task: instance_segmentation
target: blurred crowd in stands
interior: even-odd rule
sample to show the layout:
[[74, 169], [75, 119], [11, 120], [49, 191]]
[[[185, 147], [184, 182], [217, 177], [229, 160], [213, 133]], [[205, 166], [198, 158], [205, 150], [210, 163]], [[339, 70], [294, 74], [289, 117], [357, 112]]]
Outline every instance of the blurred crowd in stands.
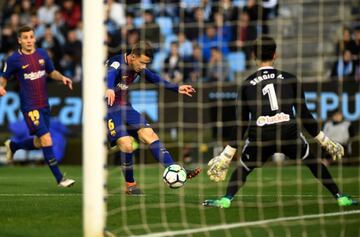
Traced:
[[[107, 7], [106, 16], [108, 56], [115, 55], [122, 51], [128, 50], [129, 46], [142, 39], [148, 40], [154, 43], [156, 51], [151, 69], [161, 73], [167, 79], [174, 82], [189, 82], [230, 81], [235, 79], [237, 73], [241, 73], [249, 67], [251, 60], [251, 43], [258, 35], [271, 33], [267, 22], [278, 17], [279, 7], [278, 0], [144, 0], [106, 0]], [[7, 0], [1, 7], [1, 16], [0, 59], [2, 63], [10, 53], [18, 48], [16, 32], [19, 26], [26, 24], [35, 28], [38, 46], [48, 50], [57, 68], [65, 75], [71, 78], [76, 82], [80, 82], [82, 77], [81, 57], [82, 53], [82, 7], [83, 1], [79, 0]], [[360, 49], [360, 30], [359, 19], [354, 18], [354, 23], [343, 29], [343, 35], [336, 46], [336, 52], [339, 56], [331, 71], [333, 78], [343, 79], [350, 75], [360, 81], [359, 53]], [[354, 15], [359, 17], [359, 8], [353, 7]]]

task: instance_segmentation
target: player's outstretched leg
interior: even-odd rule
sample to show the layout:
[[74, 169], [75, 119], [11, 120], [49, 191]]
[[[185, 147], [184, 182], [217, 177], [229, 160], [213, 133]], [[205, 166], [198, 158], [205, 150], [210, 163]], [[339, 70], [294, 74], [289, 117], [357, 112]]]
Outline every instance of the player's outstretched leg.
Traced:
[[193, 169], [184, 169], [186, 170], [187, 178], [187, 179], [191, 179], [199, 175], [201, 172], [202, 171], [201, 168], [197, 168]]
[[226, 191], [226, 195], [219, 199], [211, 199], [205, 200], [202, 204], [203, 206], [208, 207], [229, 208], [234, 197], [237, 192], [245, 183], [248, 175], [251, 173], [252, 169], [247, 171], [244, 167], [240, 166], [235, 169], [231, 175], [228, 186]]
[[[155, 159], [161, 163], [164, 167], [168, 167], [170, 165], [175, 163], [171, 155], [159, 140], [157, 140], [150, 144], [150, 149], [152, 154]], [[191, 179], [199, 175], [201, 171], [200, 167], [195, 169], [185, 169], [187, 174], [187, 179]]]
[[34, 144], [34, 138], [32, 137], [27, 139], [26, 139], [19, 142], [15, 142], [9, 139], [4, 142], [4, 145], [6, 149], [6, 163], [11, 163], [13, 160], [13, 156], [17, 150], [21, 149], [28, 150], [32, 150], [37, 149]]
[[323, 164], [310, 153], [309, 157], [305, 160], [304, 161], [305, 165], [309, 168], [313, 175], [322, 183], [324, 187], [328, 189], [337, 200], [339, 206], [347, 206], [358, 205], [358, 201], [352, 199], [349, 195], [343, 194], [340, 192], [338, 187], [332, 178], [332, 177], [329, 171], [325, 165]]

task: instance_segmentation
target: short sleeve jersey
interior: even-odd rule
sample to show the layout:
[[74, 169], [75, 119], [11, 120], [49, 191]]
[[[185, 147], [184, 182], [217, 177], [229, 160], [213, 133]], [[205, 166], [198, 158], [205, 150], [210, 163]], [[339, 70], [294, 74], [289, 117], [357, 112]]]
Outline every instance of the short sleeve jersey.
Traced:
[[34, 53], [30, 54], [24, 54], [19, 50], [13, 53], [8, 59], [5, 64], [2, 76], [6, 79], [10, 79], [12, 75], [13, 77], [19, 81], [20, 88], [20, 92], [21, 110], [26, 111], [48, 107], [48, 95], [46, 86], [47, 74], [55, 70], [52, 62], [47, 52], [43, 49], [37, 48]]

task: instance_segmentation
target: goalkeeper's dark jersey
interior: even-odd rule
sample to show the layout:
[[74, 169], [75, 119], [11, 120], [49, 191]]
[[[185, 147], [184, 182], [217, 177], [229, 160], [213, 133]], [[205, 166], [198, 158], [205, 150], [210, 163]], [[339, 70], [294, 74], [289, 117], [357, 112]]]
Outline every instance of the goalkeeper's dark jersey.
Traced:
[[238, 93], [237, 105], [238, 121], [240, 124], [240, 134], [242, 139], [247, 128], [249, 141], [267, 141], [297, 139], [300, 133], [302, 125], [313, 137], [317, 135], [319, 131], [316, 121], [306, 107], [304, 94], [301, 83], [298, 82], [295, 76], [289, 73], [277, 70], [271, 67], [263, 67], [247, 78], [241, 87]]

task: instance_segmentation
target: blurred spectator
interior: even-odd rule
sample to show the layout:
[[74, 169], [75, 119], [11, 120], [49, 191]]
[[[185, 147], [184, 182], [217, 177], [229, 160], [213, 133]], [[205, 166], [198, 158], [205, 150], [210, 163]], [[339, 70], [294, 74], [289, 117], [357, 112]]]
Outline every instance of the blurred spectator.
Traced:
[[278, 0], [263, 0], [262, 3], [263, 6], [265, 11], [266, 17], [266, 19], [273, 19], [278, 16], [278, 11], [279, 7]]
[[213, 8], [213, 12], [219, 12], [223, 15], [224, 21], [224, 23], [228, 23], [233, 26], [235, 26], [238, 18], [238, 16], [240, 9], [234, 6], [231, 0], [220, 0], [217, 6], [216, 4]]
[[197, 9], [201, 9], [202, 13], [202, 20], [205, 21], [209, 21], [211, 16], [211, 12], [212, 8], [211, 4], [211, 0], [181, 0], [180, 7], [181, 7], [181, 11], [184, 12], [184, 21], [190, 23], [194, 21], [194, 16]]
[[156, 9], [153, 10], [155, 10], [157, 15], [160, 16], [164, 16], [171, 17], [173, 21], [174, 22], [179, 23], [180, 7], [179, 8], [180, 2], [180, 0], [152, 0], [152, 2], [155, 6], [156, 3]]
[[45, 0], [44, 3], [44, 5], [39, 8], [37, 12], [38, 17], [41, 23], [44, 24], [52, 24], [54, 21], [55, 17], [55, 13], [59, 10], [59, 6], [57, 4], [56, 5], [54, 0]]
[[220, 47], [221, 51], [224, 56], [228, 54], [229, 50], [227, 43], [228, 42], [224, 42], [222, 37], [218, 34], [214, 25], [208, 25], [206, 28], [206, 33], [200, 37], [199, 42], [200, 47], [202, 47], [203, 54], [203, 58], [207, 61], [209, 61], [211, 48], [216, 47]]
[[43, 37], [45, 33], [45, 28], [46, 28], [44, 24], [41, 24], [41, 23], [36, 13], [33, 13], [31, 16], [31, 21], [26, 25], [28, 25], [35, 29], [35, 36], [37, 39]]
[[159, 45], [162, 41], [161, 35], [160, 33], [160, 29], [159, 25], [155, 22], [155, 17], [152, 11], [153, 10], [145, 10], [143, 15], [144, 19], [144, 23], [141, 28], [140, 35], [141, 39], [144, 40], [153, 42], [155, 44], [154, 46], [155, 48], [159, 48], [161, 46]]
[[170, 55], [165, 59], [164, 64], [164, 71], [163, 76], [165, 79], [174, 83], [182, 83], [183, 79], [183, 61], [179, 54], [178, 49], [178, 43], [176, 42], [172, 42], [171, 45]]
[[10, 18], [13, 13], [15, 13], [15, 11], [17, 7], [17, 0], [7, 0], [9, 1], [4, 1], [3, 4], [1, 11], [1, 26], [3, 27], [8, 19]]
[[204, 76], [204, 68], [205, 63], [202, 56], [202, 52], [201, 48], [197, 45], [194, 45], [193, 50], [193, 55], [190, 57], [185, 59], [184, 66], [185, 64], [184, 71], [184, 81], [196, 82], [200, 82], [201, 80]]
[[257, 31], [259, 32], [257, 33], [267, 34], [268, 32], [268, 27], [266, 24], [267, 16], [265, 11], [263, 7], [257, 3], [257, 0], [248, 0], [246, 5], [243, 10], [249, 14], [251, 24], [256, 25], [261, 29]]
[[[350, 138], [354, 136], [355, 132], [353, 127], [349, 121], [345, 121], [342, 113], [340, 110], [336, 110], [332, 115], [329, 121], [326, 122], [324, 126], [323, 132], [332, 140], [339, 143], [344, 147], [345, 153], [345, 157], [349, 157], [351, 154], [351, 145]], [[329, 158], [324, 162], [328, 164], [331, 162], [331, 157], [327, 157]]]
[[331, 76], [334, 79], [342, 80], [348, 77], [354, 76], [355, 69], [351, 57], [351, 53], [349, 50], [345, 50], [342, 55], [334, 64], [332, 69]]
[[191, 56], [193, 52], [193, 48], [192, 44], [186, 37], [184, 33], [185, 32], [179, 32], [177, 36], [178, 38], [179, 54], [182, 58], [186, 58], [191, 57]]
[[351, 46], [353, 43], [351, 37], [351, 32], [349, 28], [345, 27], [343, 27], [342, 36], [339, 40], [336, 45], [336, 54], [339, 55], [340, 55], [341, 52], [344, 52], [344, 50], [350, 50], [351, 52]]
[[252, 43], [257, 37], [257, 30], [255, 25], [251, 24], [250, 25], [250, 21], [249, 14], [246, 12], [242, 12], [240, 15], [235, 34], [235, 41], [232, 48], [231, 49], [232, 51], [236, 51], [240, 50], [244, 52], [246, 57], [247, 65], [248, 67], [252, 56], [252, 51], [251, 47]]
[[120, 41], [124, 41], [124, 39], [127, 39], [128, 33], [130, 31], [136, 30], [139, 31], [135, 25], [134, 22], [134, 14], [131, 12], [127, 12], [126, 15], [125, 22], [126, 20], [125, 26], [120, 28], [121, 33], [120, 37]]
[[67, 34], [67, 40], [64, 46], [64, 56], [61, 61], [61, 65], [64, 71], [63, 70], [64, 75], [65, 75], [72, 78], [74, 82], [78, 82], [81, 81], [81, 63], [82, 49], [82, 45], [80, 41], [78, 39], [76, 35], [76, 31], [74, 30], [70, 30]]
[[227, 60], [223, 58], [222, 52], [221, 52], [219, 48], [215, 47], [214, 47], [212, 48], [211, 49], [211, 54], [210, 59], [207, 65], [207, 71], [206, 76], [208, 81], [228, 81], [229, 79], [229, 66]]
[[351, 41], [350, 45], [350, 49], [352, 56], [352, 60], [353, 60], [355, 65], [359, 66], [360, 62], [360, 26], [359, 26], [355, 28], [354, 33], [354, 40]]
[[2, 29], [1, 32], [1, 48], [2, 52], [7, 52], [11, 50], [14, 50], [18, 48], [17, 35], [17, 31], [19, 27], [19, 19], [18, 15], [14, 13], [14, 14], [11, 15], [9, 20]]
[[54, 36], [50, 26], [48, 25], [45, 29], [45, 33], [43, 37], [39, 38], [38, 42], [38, 46], [42, 48], [46, 49], [51, 52], [52, 56], [53, 56], [52, 59], [56, 68], [61, 68], [60, 65], [60, 60], [62, 56], [62, 48], [60, 42]]
[[60, 11], [58, 11], [55, 13], [53, 25], [52, 23], [51, 26], [51, 27], [53, 34], [58, 40], [62, 46], [65, 44], [65, 36], [67, 33], [67, 27], [66, 27], [64, 19], [62, 17], [62, 12]]
[[75, 28], [80, 20], [81, 20], [81, 10], [79, 6], [73, 1], [75, 0], [63, 0], [62, 11], [62, 16], [64, 20], [65, 25], [69, 28]]
[[20, 20], [20, 24], [22, 25], [26, 25], [27, 24], [31, 21], [31, 17], [34, 12], [35, 15], [35, 9], [32, 8], [32, 4], [30, 0], [22, 0], [21, 2], [19, 16]]
[[133, 29], [129, 31], [128, 32], [126, 39], [126, 45], [129, 47], [131, 47], [140, 41], [140, 34], [138, 30], [134, 29]]
[[[184, 31], [187, 39], [191, 40], [189, 41], [194, 41], [199, 39], [199, 37], [203, 34], [205, 27], [206, 23], [204, 20], [204, 13], [202, 8], [196, 8], [194, 11], [193, 15], [193, 19], [185, 24], [184, 27]], [[180, 28], [180, 31], [182, 31], [182, 28]]]
[[215, 12], [214, 15], [214, 24], [217, 30], [217, 34], [223, 39], [221, 39], [222, 43], [224, 43], [228, 45], [229, 43], [233, 38], [233, 34], [232, 27], [229, 23], [224, 21], [224, 18], [222, 13], [220, 12]]
[[108, 5], [109, 17], [115, 24], [117, 28], [119, 28], [125, 25], [126, 21], [125, 16], [125, 9], [124, 5], [115, 0], [108, 0], [107, 3]]

